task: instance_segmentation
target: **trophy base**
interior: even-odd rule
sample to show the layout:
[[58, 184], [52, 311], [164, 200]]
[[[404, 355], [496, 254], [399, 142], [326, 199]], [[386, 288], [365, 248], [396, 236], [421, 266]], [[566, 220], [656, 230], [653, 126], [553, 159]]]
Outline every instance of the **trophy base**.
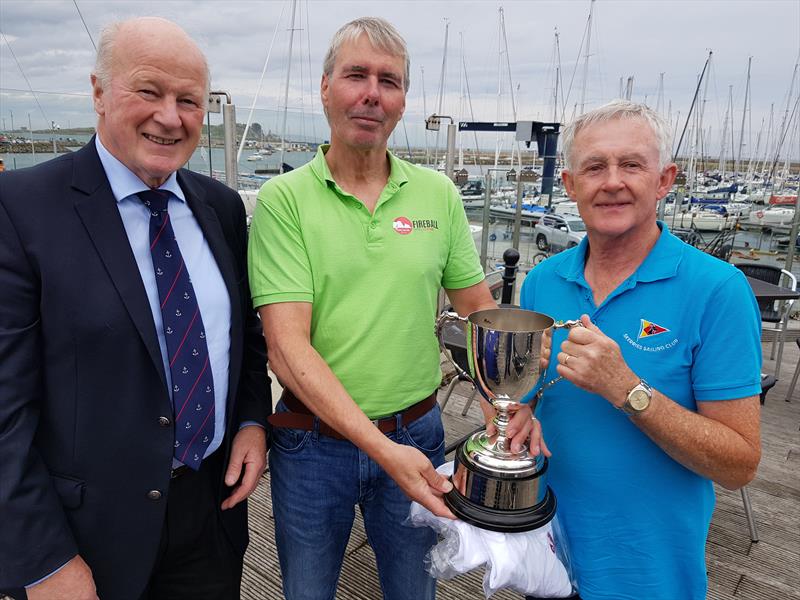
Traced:
[[445, 503], [458, 518], [477, 527], [487, 530], [508, 533], [531, 531], [549, 523], [555, 515], [556, 509], [556, 497], [548, 486], [544, 497], [540, 503], [533, 507], [519, 510], [500, 510], [478, 505], [471, 502], [454, 488], [444, 496]]

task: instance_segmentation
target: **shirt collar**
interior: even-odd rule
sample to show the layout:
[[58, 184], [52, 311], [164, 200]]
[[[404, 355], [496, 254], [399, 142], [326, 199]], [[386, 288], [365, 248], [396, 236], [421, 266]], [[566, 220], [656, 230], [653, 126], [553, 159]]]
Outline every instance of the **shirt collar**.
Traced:
[[[330, 144], [321, 144], [318, 148], [317, 152], [310, 164], [313, 171], [320, 181], [336, 184], [325, 159], [325, 155], [330, 148]], [[396, 189], [408, 182], [408, 175], [406, 167], [403, 161], [394, 156], [391, 152], [387, 150], [387, 155], [390, 162], [390, 172], [387, 185]]]
[[[95, 143], [98, 154], [115, 198], [118, 203], [125, 199], [138, 193], [151, 189], [126, 166], [108, 151], [103, 145], [98, 134], [95, 138]], [[170, 192], [181, 201], [185, 202], [185, 196], [177, 181], [176, 173], [174, 171], [159, 188]]]
[[[672, 234], [665, 223], [661, 221], [656, 221], [661, 233], [655, 245], [633, 275], [634, 281], [650, 282], [675, 276], [682, 257], [684, 245], [681, 240]], [[571, 260], [564, 261], [556, 268], [556, 273], [568, 281], [584, 281], [584, 274], [586, 253], [589, 247], [589, 239], [586, 235], [576, 249]]]

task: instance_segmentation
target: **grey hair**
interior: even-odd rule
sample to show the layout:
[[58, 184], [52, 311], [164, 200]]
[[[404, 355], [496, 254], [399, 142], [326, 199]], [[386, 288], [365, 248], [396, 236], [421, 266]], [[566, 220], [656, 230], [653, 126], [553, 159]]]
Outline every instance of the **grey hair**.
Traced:
[[111, 76], [113, 56], [113, 47], [115, 43], [117, 35], [122, 26], [122, 22], [113, 22], [103, 27], [100, 36], [97, 52], [94, 70], [94, 74], [99, 82], [102, 89], [107, 89], [111, 80]]
[[572, 160], [571, 153], [575, 137], [583, 129], [591, 125], [605, 123], [617, 119], [639, 119], [649, 126], [654, 135], [658, 149], [659, 159], [658, 169], [662, 169], [672, 161], [672, 137], [669, 126], [663, 117], [653, 110], [645, 105], [623, 100], [616, 100], [583, 114], [563, 129], [561, 135], [561, 144], [567, 170], [572, 169]]
[[410, 60], [405, 40], [391, 23], [382, 18], [374, 17], [364, 17], [353, 20], [341, 27], [333, 36], [323, 64], [323, 73], [329, 77], [332, 75], [337, 55], [343, 43], [358, 39], [362, 34], [366, 35], [372, 46], [391, 55], [398, 56], [404, 60], [405, 70], [403, 78], [404, 88], [407, 93], [410, 85]]
[[[124, 25], [138, 19], [129, 19], [131, 20], [113, 22], [106, 25], [102, 28], [98, 45], [94, 69], [93, 73], [99, 82], [102, 89], [108, 89], [111, 82], [112, 77], [114, 57], [113, 56], [118, 36]], [[206, 81], [206, 88], [210, 90], [211, 75], [207, 60], [203, 52], [198, 50], [202, 58]]]

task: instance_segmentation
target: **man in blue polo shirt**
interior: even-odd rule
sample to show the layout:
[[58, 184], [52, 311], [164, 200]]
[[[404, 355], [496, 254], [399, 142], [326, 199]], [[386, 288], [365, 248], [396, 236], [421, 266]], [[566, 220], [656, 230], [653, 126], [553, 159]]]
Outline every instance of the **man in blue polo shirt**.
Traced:
[[705, 542], [714, 504], [713, 481], [733, 490], [752, 480], [760, 458], [759, 405], [761, 348], [758, 309], [747, 282], [738, 270], [679, 241], [656, 217], [657, 202], [667, 194], [675, 179], [676, 165], [670, 162], [669, 128], [657, 114], [645, 106], [619, 100], [582, 116], [564, 130], [562, 144], [567, 167], [562, 176], [569, 195], [576, 201], [588, 233], [581, 245], [545, 261], [529, 274], [522, 289], [521, 306], [562, 319], [580, 318], [584, 327], [553, 334], [551, 368], [565, 379], [548, 390], [536, 411], [552, 455], [547, 478], [558, 499], [560, 518], [567, 532], [581, 598], [702, 599], [706, 596]]

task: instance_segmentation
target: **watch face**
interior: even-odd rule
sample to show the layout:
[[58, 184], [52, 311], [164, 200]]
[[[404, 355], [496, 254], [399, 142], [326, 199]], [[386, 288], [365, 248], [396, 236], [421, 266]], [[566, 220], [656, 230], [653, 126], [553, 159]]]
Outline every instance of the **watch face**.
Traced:
[[632, 391], [629, 397], [629, 403], [634, 410], [639, 411], [643, 410], [648, 407], [650, 400], [650, 396], [643, 390], [636, 390]]

